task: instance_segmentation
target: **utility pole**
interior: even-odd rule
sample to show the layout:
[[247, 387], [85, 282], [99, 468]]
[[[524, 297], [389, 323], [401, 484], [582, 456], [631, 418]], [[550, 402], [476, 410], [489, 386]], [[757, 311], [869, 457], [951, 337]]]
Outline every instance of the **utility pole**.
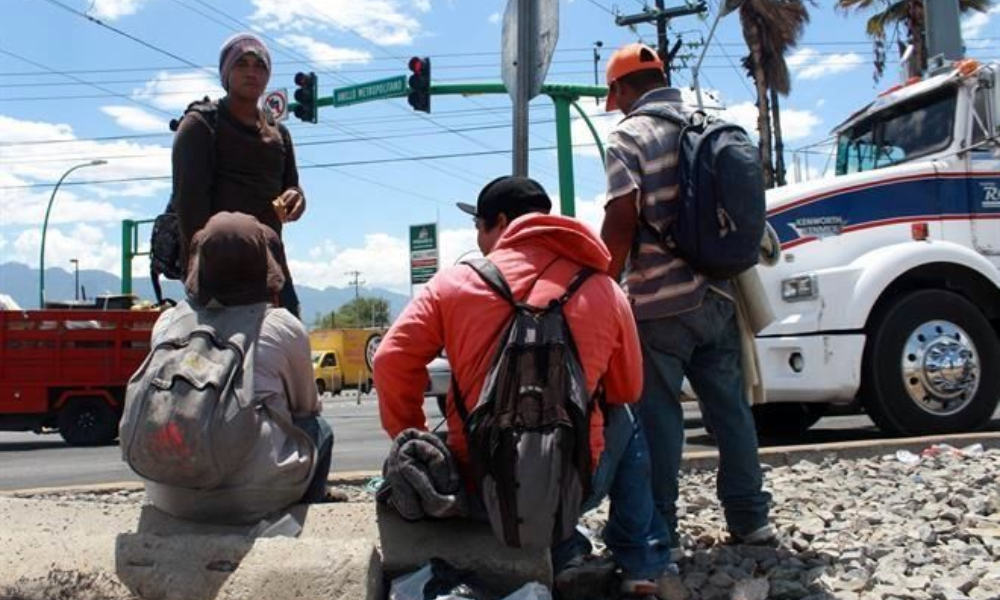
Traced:
[[79, 260], [75, 258], [69, 260], [74, 266], [74, 300], [79, 301], [80, 299], [79, 267]]
[[655, 0], [655, 8], [651, 9], [647, 7], [641, 13], [630, 15], [618, 15], [615, 19], [616, 24], [620, 26], [631, 26], [642, 23], [655, 23], [657, 31], [657, 51], [664, 64], [664, 72], [668, 86], [672, 85], [671, 77], [672, 63], [682, 45], [681, 39], [677, 40], [672, 48], [668, 49], [667, 28], [669, 21], [674, 18], [707, 12], [707, 3], [703, 0], [692, 6], [685, 5], [666, 9], [664, 0]]
[[353, 281], [351, 281], [349, 285], [355, 286], [355, 300], [358, 300], [360, 295], [359, 292], [360, 286], [365, 284], [365, 282], [359, 279], [361, 272], [356, 270], [346, 272], [345, 275], [353, 276]]
[[[594, 42], [593, 49], [594, 84], [596, 86], [600, 85], [599, 76], [599, 72], [600, 50], [603, 46], [603, 42], [599, 40]], [[595, 104], [600, 105], [600, 98], [595, 98]]]

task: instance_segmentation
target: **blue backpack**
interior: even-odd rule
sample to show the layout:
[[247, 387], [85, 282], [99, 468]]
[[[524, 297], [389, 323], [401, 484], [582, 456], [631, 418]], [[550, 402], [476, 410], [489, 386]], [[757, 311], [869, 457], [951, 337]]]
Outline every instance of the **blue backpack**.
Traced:
[[731, 279], [757, 264], [766, 220], [765, 198], [762, 169], [758, 150], [742, 127], [699, 112], [686, 117], [668, 105], [647, 105], [636, 110], [628, 116], [647, 115], [666, 120], [680, 126], [679, 153], [679, 213], [666, 231], [660, 231], [640, 215], [640, 221], [662, 244], [689, 263], [698, 272], [715, 279]]

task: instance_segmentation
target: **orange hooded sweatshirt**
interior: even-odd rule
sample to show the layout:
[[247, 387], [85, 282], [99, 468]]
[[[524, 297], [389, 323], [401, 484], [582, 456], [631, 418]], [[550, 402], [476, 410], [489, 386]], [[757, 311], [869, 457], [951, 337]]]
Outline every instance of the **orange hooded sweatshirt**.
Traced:
[[[642, 358], [631, 308], [622, 290], [605, 274], [611, 257], [603, 242], [583, 224], [571, 218], [535, 213], [518, 218], [511, 223], [488, 256], [504, 275], [515, 298], [522, 299], [531, 290], [526, 302], [540, 307], [563, 294], [568, 283], [584, 265], [598, 270], [571, 298], [564, 309], [587, 377], [588, 389], [592, 395], [602, 377], [609, 404], [635, 403], [642, 390]], [[470, 266], [458, 265], [439, 272], [403, 311], [380, 344], [373, 366], [382, 426], [392, 439], [405, 428], [427, 429], [424, 408], [424, 394], [428, 379], [426, 366], [444, 347], [466, 408], [473, 410], [505, 327], [513, 314], [510, 305], [489, 288]], [[467, 475], [468, 455], [461, 418], [453, 408], [454, 392], [448, 396], [448, 444]], [[592, 413], [590, 438], [594, 466], [604, 448], [603, 416], [599, 408]]]

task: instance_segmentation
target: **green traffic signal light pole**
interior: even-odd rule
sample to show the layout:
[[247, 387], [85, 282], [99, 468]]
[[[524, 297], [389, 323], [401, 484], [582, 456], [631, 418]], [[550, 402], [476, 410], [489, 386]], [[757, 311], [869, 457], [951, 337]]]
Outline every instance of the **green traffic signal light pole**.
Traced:
[[[547, 95], [552, 99], [555, 108], [561, 215], [575, 216], [575, 191], [570, 118], [570, 106], [574, 107], [589, 128], [597, 145], [602, 161], [604, 160], [604, 149], [600, 138], [593, 124], [577, 101], [582, 97], [602, 98], [608, 94], [606, 86], [567, 84], [544, 84], [541, 89], [541, 93]], [[507, 88], [501, 83], [476, 83], [436, 84], [432, 83], [430, 87], [430, 95], [464, 95], [507, 94]], [[334, 100], [332, 96], [317, 99], [316, 107], [334, 106]], [[289, 112], [294, 112], [295, 102], [289, 105]]]
[[[555, 109], [561, 215], [575, 216], [575, 191], [570, 112], [570, 107], [575, 108], [590, 130], [603, 162], [604, 152], [602, 141], [593, 124], [577, 101], [582, 97], [602, 98], [608, 94], [606, 86], [566, 84], [544, 84], [540, 92], [552, 98]], [[132, 293], [131, 261], [134, 257], [149, 253], [139, 252], [138, 227], [152, 222], [152, 220], [123, 220], [122, 225], [122, 294]], [[501, 83], [479, 83], [435, 84], [430, 85], [430, 95], [464, 95], [508, 94], [506, 87]], [[316, 98], [316, 108], [334, 106], [333, 96]], [[287, 113], [293, 114], [297, 103], [291, 102]], [[405, 92], [398, 97], [406, 96]]]

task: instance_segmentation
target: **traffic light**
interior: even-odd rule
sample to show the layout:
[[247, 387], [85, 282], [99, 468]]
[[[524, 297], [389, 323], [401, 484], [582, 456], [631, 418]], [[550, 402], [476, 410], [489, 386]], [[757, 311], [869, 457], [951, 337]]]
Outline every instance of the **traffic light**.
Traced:
[[305, 122], [318, 123], [318, 111], [317, 102], [318, 98], [317, 87], [317, 78], [314, 72], [305, 73], [299, 72], [295, 74], [294, 82], [298, 88], [293, 95], [297, 104], [293, 112], [297, 118]]
[[429, 57], [413, 57], [409, 60], [408, 67], [412, 74], [409, 78], [408, 82], [410, 91], [408, 95], [408, 102], [414, 110], [430, 113], [430, 107], [431, 63]]

